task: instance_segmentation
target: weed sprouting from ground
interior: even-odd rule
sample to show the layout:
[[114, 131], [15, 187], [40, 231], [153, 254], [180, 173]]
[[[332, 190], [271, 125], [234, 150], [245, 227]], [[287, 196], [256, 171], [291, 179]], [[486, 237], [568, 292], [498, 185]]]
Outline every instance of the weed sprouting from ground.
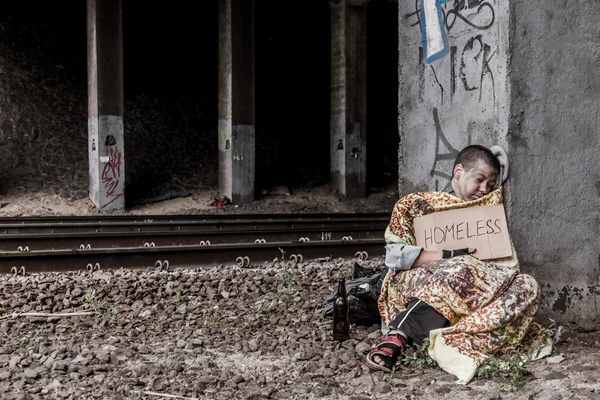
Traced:
[[299, 286], [294, 276], [288, 272], [284, 270], [281, 274], [282, 279], [285, 286], [278, 291], [279, 295], [283, 296], [287, 300], [291, 300], [295, 302], [300, 301], [299, 292], [300, 294]]
[[[484, 362], [480, 366], [477, 373], [478, 378], [486, 378], [501, 377], [507, 380], [510, 384], [509, 390], [519, 390], [525, 385], [525, 376], [529, 373], [523, 366], [529, 358], [525, 358], [518, 352], [516, 351], [506, 356], [502, 357], [491, 356]], [[438, 366], [437, 362], [431, 358], [428, 351], [429, 343], [429, 339], [426, 339], [422, 346], [417, 346], [417, 349], [409, 356], [405, 356], [402, 361], [403, 365], [414, 369], [437, 368]], [[393, 379], [397, 374], [394, 368], [390, 374]]]
[[[509, 384], [506, 391], [517, 391], [523, 388], [526, 382], [526, 376], [530, 374], [525, 367], [528, 362], [538, 358], [547, 344], [539, 340], [535, 340], [530, 346], [520, 347], [507, 354], [502, 356], [490, 355], [487, 360], [480, 364], [476, 376], [479, 378], [488, 378], [499, 377], [505, 379]], [[438, 368], [437, 362], [431, 358], [428, 351], [429, 343], [429, 339], [426, 339], [421, 347], [417, 346], [416, 350], [410, 355], [403, 358], [401, 363], [405, 366], [413, 368]], [[561, 332], [560, 326], [559, 329], [551, 330], [551, 338], [554, 344], [559, 340]], [[389, 376], [392, 378], [398, 375], [394, 368]], [[528, 352], [524, 351], [527, 347]]]
[[176, 304], [179, 304], [182, 300], [186, 300], [187, 298], [188, 297], [183, 295], [184, 291], [182, 288], [178, 288], [176, 291], [174, 296], [171, 301]]
[[256, 301], [257, 310], [260, 314], [264, 314], [268, 312], [269, 310], [269, 305], [267, 300], [266, 299], [263, 299]]
[[93, 290], [90, 292], [86, 292], [84, 295], [84, 300], [89, 306], [96, 314], [102, 314], [104, 303], [105, 302], [95, 297], [95, 291]]
[[510, 385], [506, 391], [517, 391], [523, 388], [526, 382], [526, 377], [529, 373], [525, 367], [526, 363], [539, 357], [542, 349], [548, 344], [536, 339], [531, 345], [528, 353], [524, 353], [525, 348], [519, 347], [506, 355], [500, 356], [492, 355], [484, 362], [480, 366], [477, 373], [477, 377], [482, 378], [500, 377], [506, 379]]
[[512, 354], [502, 357], [491, 356], [483, 363], [480, 366], [477, 373], [477, 378], [484, 378], [501, 377], [509, 381], [510, 385], [509, 390], [521, 390], [525, 384], [525, 377], [529, 372], [524, 367], [525, 361], [521, 355], [517, 352], [512, 353]]
[[429, 338], [426, 338], [424, 341], [422, 346], [418, 346], [411, 356], [406, 356], [402, 359], [402, 363], [408, 367], [419, 368], [436, 368], [438, 365], [436, 361], [431, 358], [428, 351], [429, 343]]
[[105, 317], [114, 322], [116, 320], [118, 311], [117, 307], [115, 307], [108, 309], [104, 307], [106, 303], [102, 300], [96, 297], [94, 290], [84, 293], [84, 299], [85, 303], [87, 303], [89, 307], [96, 315], [100, 316]]

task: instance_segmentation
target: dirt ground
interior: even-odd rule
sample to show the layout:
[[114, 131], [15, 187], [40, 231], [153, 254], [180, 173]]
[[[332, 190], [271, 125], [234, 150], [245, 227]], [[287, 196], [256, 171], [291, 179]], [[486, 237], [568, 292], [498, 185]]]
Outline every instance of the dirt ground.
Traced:
[[[233, 213], [257, 213], [261, 214], [276, 213], [304, 213], [339, 212], [347, 213], [358, 212], [390, 212], [398, 198], [398, 192], [395, 185], [377, 189], [364, 198], [355, 200], [345, 200], [341, 199], [325, 185], [309, 189], [303, 189], [273, 188], [265, 194], [259, 195], [257, 200], [249, 204], [243, 205], [226, 205], [222, 207], [212, 206], [215, 199], [216, 191], [197, 191], [188, 196], [141, 205], [134, 205], [123, 213], [137, 215], [192, 214]], [[98, 211], [93, 205], [89, 198], [82, 195], [74, 196], [70, 193], [57, 194], [47, 193], [36, 193], [34, 194], [12, 194], [0, 195], [0, 216], [99, 215]]]
[[[474, 380], [467, 385], [456, 383], [454, 377], [436, 368], [415, 367], [404, 373], [372, 373], [362, 363], [365, 353], [379, 335], [378, 326], [352, 326], [350, 340], [341, 343], [331, 340], [332, 321], [322, 315], [324, 299], [334, 292], [338, 277], [350, 275], [353, 261], [321, 259], [299, 264], [285, 262], [267, 263], [246, 268], [226, 266], [165, 272], [153, 270], [108, 270], [89, 273], [80, 272], [19, 277], [2, 276], [0, 299], [0, 399], [136, 399], [187, 398], [210, 399], [421, 399], [428, 400], [451, 399], [600, 399], [600, 335], [598, 331], [585, 332], [565, 325], [555, 356], [525, 365], [524, 387], [518, 389], [502, 376]], [[28, 311], [67, 315], [46, 317], [19, 315]], [[362, 262], [365, 267], [381, 267], [382, 258]], [[88, 311], [88, 316], [71, 314]]]

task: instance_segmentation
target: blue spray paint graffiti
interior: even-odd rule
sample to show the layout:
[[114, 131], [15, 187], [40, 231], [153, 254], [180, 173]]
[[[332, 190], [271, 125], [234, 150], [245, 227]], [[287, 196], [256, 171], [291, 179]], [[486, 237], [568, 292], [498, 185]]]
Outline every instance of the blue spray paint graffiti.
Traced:
[[416, 22], [411, 23], [410, 26], [419, 26], [421, 30], [425, 64], [429, 64], [445, 56], [448, 52], [448, 35], [453, 29], [458, 19], [469, 26], [478, 30], [487, 30], [493, 26], [495, 19], [495, 13], [491, 3], [483, 0], [415, 0], [416, 11], [404, 15], [406, 19], [416, 17]]
[[448, 51], [448, 42], [445, 30], [444, 15], [441, 5], [452, 0], [421, 0], [420, 17], [423, 47], [425, 51], [424, 57], [426, 63], [430, 63], [445, 56]]

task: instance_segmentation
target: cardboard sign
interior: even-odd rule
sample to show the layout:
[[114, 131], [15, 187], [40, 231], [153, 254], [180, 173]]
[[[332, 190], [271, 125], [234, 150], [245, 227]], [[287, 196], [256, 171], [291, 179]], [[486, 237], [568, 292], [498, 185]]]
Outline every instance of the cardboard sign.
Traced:
[[414, 219], [415, 236], [417, 245], [422, 247], [426, 250], [454, 250], [466, 248], [474, 248], [478, 250], [472, 255], [482, 260], [493, 259], [511, 256], [512, 252], [504, 208], [502, 204], [490, 206], [476, 206], [459, 209], [436, 212]]

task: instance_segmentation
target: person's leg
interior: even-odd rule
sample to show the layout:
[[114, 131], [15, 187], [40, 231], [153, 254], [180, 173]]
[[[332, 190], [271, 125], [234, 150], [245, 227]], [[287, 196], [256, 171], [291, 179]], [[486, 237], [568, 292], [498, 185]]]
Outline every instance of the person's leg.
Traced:
[[367, 364], [371, 369], [375, 369], [387, 371], [391, 370], [396, 363], [398, 358], [403, 354], [407, 343], [414, 343], [421, 346], [431, 330], [447, 326], [451, 323], [433, 308], [419, 299], [413, 298], [408, 304], [406, 310], [398, 315], [390, 325], [390, 332], [386, 335], [382, 336], [372, 350], [367, 356]]
[[450, 328], [438, 333], [433, 339], [431, 356], [438, 364], [440, 368], [454, 375], [460, 380], [466, 383], [473, 379], [481, 363], [485, 362], [491, 354], [500, 357], [504, 354], [510, 354], [517, 349], [522, 357], [536, 357], [539, 352], [551, 351], [551, 340], [540, 336], [541, 341], [536, 346], [536, 350], [526, 347], [522, 349], [522, 341], [534, 320], [539, 306], [539, 286], [533, 277], [524, 274], [520, 274], [515, 277], [507, 288], [490, 302], [468, 315], [463, 316], [457, 323]]
[[413, 342], [421, 347], [424, 340], [428, 337], [431, 330], [449, 326], [450, 322], [441, 314], [428, 304], [417, 298], [412, 298], [408, 304], [406, 310], [398, 315], [390, 325], [391, 332], [398, 331], [405, 336], [409, 344]]
[[390, 372], [396, 367], [398, 359], [405, 351], [407, 345], [406, 343], [406, 339], [399, 331], [393, 331], [380, 337], [378, 341], [366, 357], [366, 365], [372, 370]]
[[446, 345], [454, 347], [478, 360], [485, 360], [488, 354], [492, 354], [504, 349], [510, 351], [519, 345], [534, 320], [539, 308], [540, 291], [537, 282], [531, 275], [519, 274], [514, 279], [506, 290], [498, 296], [493, 301], [469, 315], [462, 317], [459, 322], [450, 329], [442, 333]]

